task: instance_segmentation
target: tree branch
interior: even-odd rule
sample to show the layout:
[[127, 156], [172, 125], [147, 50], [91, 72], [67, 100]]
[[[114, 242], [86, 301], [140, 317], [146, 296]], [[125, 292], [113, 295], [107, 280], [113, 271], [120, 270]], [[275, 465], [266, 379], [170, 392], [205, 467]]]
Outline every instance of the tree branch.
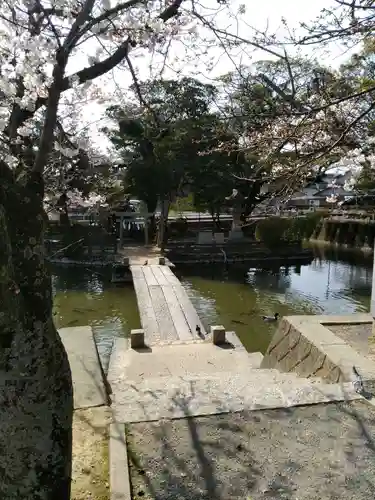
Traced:
[[[304, 107], [297, 101], [296, 100], [293, 95], [289, 95], [287, 94], [277, 85], [264, 74], [260, 74], [259, 77], [273, 90], [285, 101], [290, 103], [291, 104], [302, 113], [311, 112], [308, 110], [304, 110]], [[289, 67], [288, 70], [289, 72]]]
[[80, 29], [83, 24], [87, 21], [91, 13], [95, 3], [95, 0], [86, 0], [75, 21], [72, 26], [68, 35], [65, 40], [63, 45], [63, 49], [66, 53], [70, 53], [74, 46], [77, 40], [80, 36]]
[[284, 55], [273, 50], [263, 45], [261, 45], [254, 41], [249, 40], [235, 34], [227, 32], [221, 29], [215, 27], [201, 15], [194, 10], [193, 10], [192, 14], [200, 20], [204, 26], [208, 27], [212, 31], [216, 34], [220, 34], [227, 37], [245, 44], [250, 45], [254, 47], [270, 54], [280, 59], [285, 60], [285, 56]]
[[74, 47], [78, 32], [80, 28], [87, 20], [95, 4], [95, 0], [85, 0], [85, 1], [62, 46], [56, 52], [56, 59], [52, 75], [53, 81], [48, 92], [47, 105], [47, 109], [42, 131], [39, 142], [39, 146], [33, 166], [33, 171], [43, 175], [44, 168], [49, 155], [52, 149], [52, 145], [57, 119], [57, 113], [61, 95], [64, 90], [63, 86], [66, 79], [64, 76], [66, 67], [71, 51]]
[[141, 88], [138, 81], [133, 65], [128, 54], [126, 54], [125, 59], [128, 65], [132, 78], [134, 87], [140, 103], [142, 105], [151, 113], [155, 121], [156, 125], [159, 125], [159, 119], [156, 112], [155, 111], [148, 103], [144, 98], [142, 94]]
[[143, 2], [140, 0], [128, 0], [128, 1], [120, 4], [106, 11], [102, 14], [92, 19], [81, 29], [80, 33], [80, 37], [86, 33], [94, 26], [108, 19], [114, 15], [119, 13], [132, 7]]
[[[72, 80], [79, 79], [79, 85], [99, 77], [109, 72], [122, 61], [125, 59], [129, 51], [130, 47], [136, 44], [128, 37], [115, 51], [112, 55], [103, 60], [98, 62], [91, 66], [83, 69], [74, 74], [64, 78], [60, 88], [62, 93], [72, 87]], [[17, 121], [17, 128], [19, 128], [23, 123], [34, 115], [36, 111], [47, 104], [47, 98], [43, 98], [39, 97], [35, 103], [35, 110], [31, 111], [24, 109], [20, 110]], [[175, 0], [172, 5], [166, 8], [159, 16], [159, 18], [166, 22], [177, 14], [183, 0]]]
[[49, 14], [47, 13], [40, 0], [37, 0], [37, 4], [40, 9], [40, 12], [44, 14], [45, 18], [47, 21], [47, 23], [51, 29], [56, 39], [57, 44], [59, 48], [61, 47], [60, 38], [55, 26], [52, 21]]
[[[314, 161], [316, 161], [323, 158], [326, 154], [330, 153], [333, 149], [341, 143], [341, 142], [354, 126], [360, 122], [369, 112], [375, 108], [375, 102], [374, 102], [365, 110], [361, 113], [350, 123], [347, 126], [338, 139], [326, 149], [319, 155], [318, 156], [313, 158]], [[307, 162], [306, 165], [308, 164]]]

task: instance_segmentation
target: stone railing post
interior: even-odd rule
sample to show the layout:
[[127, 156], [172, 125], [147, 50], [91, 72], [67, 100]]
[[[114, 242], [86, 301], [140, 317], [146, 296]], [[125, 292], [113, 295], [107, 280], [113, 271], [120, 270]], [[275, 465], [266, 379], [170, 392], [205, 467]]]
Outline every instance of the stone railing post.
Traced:
[[212, 340], [213, 344], [217, 345], [221, 345], [226, 343], [226, 332], [224, 326], [218, 325], [216, 326], [211, 326], [211, 330]]
[[142, 329], [132, 329], [130, 333], [130, 340], [131, 348], [134, 349], [141, 349], [145, 347], [144, 336], [144, 330]]

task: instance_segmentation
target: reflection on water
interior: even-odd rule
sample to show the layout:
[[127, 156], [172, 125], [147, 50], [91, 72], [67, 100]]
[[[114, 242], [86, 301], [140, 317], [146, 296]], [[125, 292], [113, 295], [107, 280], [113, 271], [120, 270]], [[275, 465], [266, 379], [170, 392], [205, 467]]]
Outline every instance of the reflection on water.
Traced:
[[140, 324], [136, 298], [132, 285], [118, 287], [110, 283], [109, 276], [105, 273], [100, 273], [86, 269], [72, 268], [59, 269], [54, 268], [52, 280], [54, 294], [54, 319], [57, 327], [72, 327], [86, 325], [92, 326], [100, 354], [106, 369], [114, 337], [127, 335], [132, 328], [140, 328]]
[[[227, 330], [235, 330], [249, 351], [265, 351], [276, 324], [263, 323], [261, 316], [278, 312], [282, 315], [299, 314], [346, 314], [369, 311], [372, 274], [372, 259], [350, 255], [324, 254], [318, 249], [314, 261], [308, 266], [274, 267], [260, 269], [232, 266], [226, 269], [220, 266], [209, 267], [205, 266], [185, 267], [175, 270], [182, 282], [206, 327], [215, 324], [223, 324]], [[140, 328], [139, 317], [135, 294], [132, 285], [115, 286], [109, 283], [109, 277], [100, 272], [76, 269], [54, 270], [53, 283], [55, 294], [55, 320], [58, 327], [92, 325], [102, 355], [107, 359], [115, 336], [127, 335], [131, 328]]]
[[301, 266], [255, 269], [232, 267], [226, 269], [219, 266], [208, 268], [184, 268], [179, 275], [206, 328], [213, 324], [223, 324], [227, 330], [235, 330], [249, 351], [265, 351], [275, 328], [275, 323], [264, 323], [261, 315], [272, 315], [277, 311], [282, 316], [294, 314], [349, 314], [369, 311], [372, 275], [372, 260], [361, 257], [358, 261], [351, 256], [351, 262], [339, 255], [322, 256], [317, 249], [315, 259], [310, 265]]

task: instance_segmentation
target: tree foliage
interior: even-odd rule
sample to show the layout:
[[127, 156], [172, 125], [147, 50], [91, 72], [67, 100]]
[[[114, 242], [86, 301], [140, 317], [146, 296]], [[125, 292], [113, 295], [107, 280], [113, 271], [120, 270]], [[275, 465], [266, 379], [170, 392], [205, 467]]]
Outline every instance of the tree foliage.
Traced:
[[240, 189], [248, 200], [245, 212], [250, 213], [253, 207], [263, 198], [260, 194], [267, 168], [261, 166], [257, 156], [243, 151], [240, 142], [243, 132], [231, 120], [227, 120], [221, 110], [215, 111], [216, 102], [219, 96], [219, 88], [190, 78], [179, 81], [158, 80], [146, 82], [138, 86], [147, 105], [135, 110], [130, 105], [127, 109], [113, 108], [108, 109], [109, 116], [117, 121], [118, 126], [106, 131], [125, 162], [125, 184], [127, 190], [147, 203], [150, 211], [154, 210], [157, 200], [168, 199], [172, 202], [175, 197], [190, 192], [193, 196], [195, 207], [200, 210], [207, 210], [214, 215], [220, 213], [226, 198], [234, 188]]
[[[347, 2], [340, 0], [335, 0], [324, 8], [316, 19], [303, 23], [300, 28], [286, 25], [286, 36], [274, 33], [253, 33], [257, 42], [265, 51], [275, 52], [282, 46], [284, 53], [278, 52], [278, 61], [267, 62], [268, 70], [257, 74], [278, 99], [282, 99], [286, 103], [272, 128], [272, 132], [285, 139], [284, 150], [294, 151], [292, 170], [286, 172], [290, 185], [294, 185], [297, 175], [301, 180], [307, 177], [315, 167], [322, 170], [332, 165], [353, 169], [354, 177], [366, 164], [370, 164], [374, 175], [375, 171], [374, 152], [374, 111], [373, 94], [375, 90], [374, 77], [374, 48], [372, 33], [375, 21], [373, 2], [358, 0]], [[296, 48], [307, 47], [315, 49], [325, 57], [333, 49], [344, 48], [352, 53], [347, 62], [337, 69], [319, 64], [312, 58], [306, 57], [301, 60], [289, 56], [287, 51], [292, 44]], [[276, 73], [269, 72], [270, 65], [277, 69]]]

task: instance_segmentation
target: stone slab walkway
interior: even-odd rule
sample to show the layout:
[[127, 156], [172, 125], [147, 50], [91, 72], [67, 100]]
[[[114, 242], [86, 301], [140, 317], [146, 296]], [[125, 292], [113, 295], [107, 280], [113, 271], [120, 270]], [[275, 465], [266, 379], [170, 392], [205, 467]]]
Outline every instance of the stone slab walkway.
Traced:
[[68, 355], [70, 365], [72, 374], [74, 394], [74, 409], [79, 409], [105, 405], [107, 404], [107, 397], [99, 358], [92, 330], [90, 326], [83, 326], [79, 327], [71, 327], [59, 329], [59, 333]]
[[147, 345], [169, 340], [189, 340], [197, 338], [196, 325], [200, 327], [202, 334], [205, 335], [205, 329], [185, 290], [178, 279], [168, 266], [156, 265], [130, 265], [136, 295], [141, 322], [145, 337], [145, 341]]

